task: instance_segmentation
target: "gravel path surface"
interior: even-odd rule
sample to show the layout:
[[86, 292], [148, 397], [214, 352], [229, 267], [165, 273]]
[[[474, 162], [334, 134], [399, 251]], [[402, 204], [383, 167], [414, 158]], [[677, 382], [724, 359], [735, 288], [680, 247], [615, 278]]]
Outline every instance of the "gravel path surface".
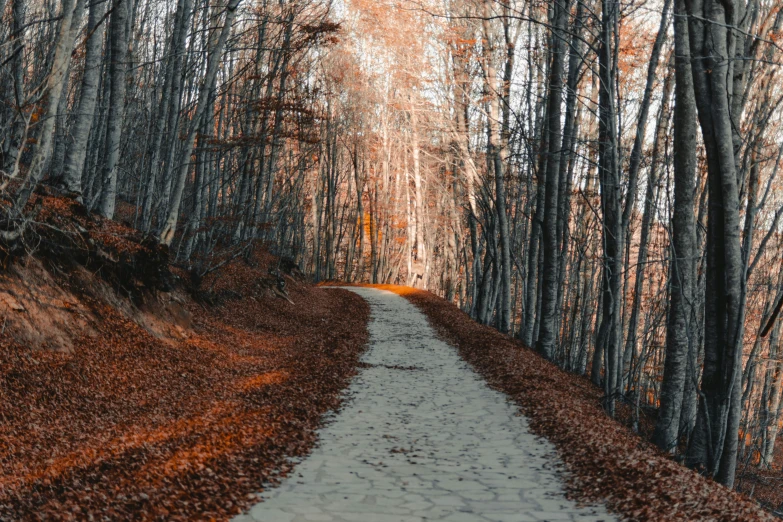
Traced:
[[529, 433], [526, 420], [503, 394], [490, 389], [459, 357], [455, 349], [438, 339], [423, 314], [405, 299], [386, 291], [368, 288], [348, 288], [365, 298], [371, 305], [370, 346], [362, 360], [364, 367], [349, 388], [347, 405], [320, 430], [320, 444], [281, 485], [262, 494], [264, 501], [233, 520], [240, 522], [348, 521], [353, 522], [485, 521], [512, 522], [558, 520], [615, 521], [602, 506], [579, 507], [565, 498], [553, 445]]

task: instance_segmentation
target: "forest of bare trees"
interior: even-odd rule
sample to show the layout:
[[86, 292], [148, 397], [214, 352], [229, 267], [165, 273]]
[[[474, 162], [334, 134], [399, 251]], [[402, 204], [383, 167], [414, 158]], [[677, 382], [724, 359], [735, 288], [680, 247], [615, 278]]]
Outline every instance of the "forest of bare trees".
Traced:
[[783, 417], [783, 355], [780, 312], [783, 307], [783, 178], [777, 175], [783, 161], [783, 5], [776, 0], [133, 0], [0, 0], [0, 236], [4, 248], [36, 248], [27, 230], [36, 219], [35, 193], [55, 193], [78, 199], [89, 211], [128, 224], [169, 249], [170, 260], [198, 275], [258, 244], [293, 259], [318, 280], [401, 284], [427, 289], [456, 303], [479, 322], [519, 338], [549, 360], [602, 386], [606, 414], [625, 420], [663, 450], [723, 484], [740, 487], [746, 473], [783, 466], [777, 436]]

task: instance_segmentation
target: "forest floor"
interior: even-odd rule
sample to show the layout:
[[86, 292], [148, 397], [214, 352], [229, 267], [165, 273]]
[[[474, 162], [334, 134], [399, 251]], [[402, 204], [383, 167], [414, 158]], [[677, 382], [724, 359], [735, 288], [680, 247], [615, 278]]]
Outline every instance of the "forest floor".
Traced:
[[519, 341], [473, 321], [454, 305], [428, 292], [400, 286], [382, 285], [376, 287], [389, 290], [407, 299], [424, 313], [441, 338], [457, 348], [458, 352], [491, 386], [512, 398], [529, 421], [532, 432], [544, 437], [554, 444], [568, 471], [570, 498], [585, 501], [603, 501], [614, 512], [626, 519], [644, 521], [679, 520], [740, 521], [775, 520], [772, 515], [747, 498], [699, 475], [677, 463], [622, 424], [608, 417], [601, 406], [601, 391], [586, 379], [560, 370]]
[[[292, 458], [304, 457], [314, 449], [326, 414], [340, 408], [345, 390], [358, 369], [401, 372], [418, 382], [438, 379], [439, 368], [422, 369], [427, 361], [384, 360], [359, 362], [368, 340], [369, 305], [352, 291], [314, 287], [293, 271], [284, 275], [288, 298], [276, 295], [270, 269], [280, 268], [280, 260], [266, 254], [236, 258], [200, 281], [197, 289], [184, 271], [169, 267], [164, 254], [127, 226], [90, 215], [74, 201], [36, 195], [41, 211], [22, 251], [0, 251], [0, 521], [35, 520], [225, 520], [257, 504], [264, 483], [274, 485], [292, 472]], [[578, 502], [601, 502], [621, 517], [636, 520], [772, 520], [753, 502], [685, 469], [601, 410], [601, 393], [589, 381], [556, 368], [519, 342], [476, 323], [451, 304], [426, 292], [400, 287], [383, 287], [409, 300], [426, 315], [435, 331], [496, 391], [483, 388], [475, 399], [489, 401], [478, 409], [507, 407], [505, 401], [490, 402], [488, 397], [510, 397], [528, 421], [530, 431], [551, 441], [567, 468], [569, 497]], [[395, 444], [402, 459], [419, 459], [415, 444]], [[460, 458], [489, 449], [472, 441]], [[404, 326], [396, 325], [401, 334], [411, 334]], [[512, 422], [504, 409], [499, 418]]]
[[[141, 250], [145, 248], [121, 226], [95, 218], [69, 216], [68, 201], [48, 200], [44, 207], [50, 209], [36, 255], [12, 260], [0, 274], [0, 520], [224, 520], [255, 503], [262, 483], [276, 480], [290, 469], [287, 458], [310, 452], [324, 414], [340, 406], [341, 393], [354, 373], [367, 339], [368, 305], [352, 292], [318, 288], [295, 277], [285, 276], [290, 302], [271, 294], [257, 283], [268, 279], [272, 256], [258, 255], [249, 261], [239, 258], [210, 275], [202, 284], [204, 299], [196, 299], [180, 289], [164, 292], [144, 289], [144, 303], [138, 305], [117, 293], [121, 280], [103, 277], [128, 248]], [[45, 231], [56, 227], [60, 230], [80, 229], [78, 237], [101, 245], [91, 249], [91, 264], [63, 267], [63, 255], [53, 256]], [[108, 255], [101, 269], [92, 264], [101, 248]], [[104, 227], [117, 227], [110, 236], [100, 237]], [[108, 238], [121, 246], [108, 245]]]

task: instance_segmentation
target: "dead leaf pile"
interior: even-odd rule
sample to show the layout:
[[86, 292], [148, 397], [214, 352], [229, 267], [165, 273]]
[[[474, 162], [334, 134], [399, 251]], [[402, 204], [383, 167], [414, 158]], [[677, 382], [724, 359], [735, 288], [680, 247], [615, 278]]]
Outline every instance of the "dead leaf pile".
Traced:
[[288, 470], [287, 457], [303, 455], [311, 449], [324, 412], [339, 407], [340, 395], [354, 371], [367, 339], [368, 306], [360, 297], [346, 291], [320, 289], [301, 282], [290, 282], [289, 291], [295, 304], [263, 296], [245, 283], [266, 275], [268, 259], [249, 264], [240, 258], [212, 276], [220, 278], [220, 287], [233, 292], [214, 307], [190, 301], [185, 304], [193, 316], [193, 330], [186, 340], [158, 339], [114, 308], [84, 295], [84, 301], [101, 318], [97, 334], [76, 339], [72, 352], [37, 350], [17, 344], [9, 335], [0, 336], [0, 520], [201, 520], [226, 519], [257, 501], [253, 494]]

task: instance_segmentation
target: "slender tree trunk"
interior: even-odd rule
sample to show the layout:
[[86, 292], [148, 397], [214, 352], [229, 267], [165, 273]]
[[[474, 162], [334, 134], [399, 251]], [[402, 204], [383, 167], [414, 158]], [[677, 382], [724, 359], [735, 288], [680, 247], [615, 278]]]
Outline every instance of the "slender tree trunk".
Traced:
[[[580, 78], [584, 63], [583, 54], [583, 38], [585, 14], [584, 2], [577, 2], [575, 18], [573, 25], [569, 51], [566, 104], [564, 120], [562, 154], [559, 167], [559, 183], [558, 208], [562, 210], [557, 216], [557, 236], [559, 243], [558, 284], [556, 310], [562, 310], [566, 267], [570, 240], [570, 221], [571, 211], [570, 207], [575, 163], [574, 155], [580, 119], [582, 112], [582, 105], [577, 106], [577, 98]], [[558, 323], [561, 318], [558, 314]]]
[[102, 20], [105, 7], [101, 2], [91, 2], [89, 6], [85, 60], [79, 101], [72, 130], [73, 144], [67, 150], [64, 164], [62, 184], [65, 190], [81, 199], [82, 187], [82, 174], [84, 169], [87, 147], [93, 122], [100, 83], [101, 64], [100, 64], [104, 30], [105, 25]]
[[176, 126], [177, 116], [171, 113], [179, 108], [180, 85], [182, 73], [181, 69], [185, 47], [185, 38], [192, 8], [191, 0], [178, 0], [177, 7], [174, 18], [174, 29], [167, 49], [165, 67], [163, 74], [163, 87], [156, 118], [149, 165], [150, 170], [145, 189], [142, 212], [141, 228], [144, 233], [148, 233], [152, 226], [153, 203], [160, 183], [160, 175], [163, 170], [161, 159], [164, 136], [169, 122], [173, 122], [172, 128], [168, 130], [172, 135], [176, 135]]
[[180, 206], [190, 165], [190, 159], [200, 121], [204, 114], [209, 96], [209, 92], [214, 89], [216, 77], [226, 42], [230, 33], [240, 0], [229, 0], [226, 9], [226, 13], [220, 33], [215, 42], [211, 47], [208, 58], [206, 75], [199, 89], [197, 105], [190, 123], [188, 133], [181, 153], [179, 157], [179, 169], [167, 217], [160, 234], [160, 242], [165, 245], [170, 246], [176, 230]]
[[426, 269], [428, 254], [425, 241], [424, 196], [424, 192], [421, 168], [419, 136], [417, 109], [411, 100], [410, 118], [411, 130], [411, 154], [413, 173], [414, 193], [413, 197], [414, 205], [414, 242], [413, 246], [415, 259], [414, 268], [415, 276], [412, 283], [414, 287], [420, 286], [417, 281], [421, 280], [421, 288], [427, 288], [427, 273]]
[[[24, 147], [23, 139], [25, 132], [26, 124], [22, 117], [21, 109], [25, 102], [24, 69], [24, 33], [25, 17], [24, 0], [12, 0], [12, 22], [10, 30], [10, 43], [12, 56], [11, 63], [11, 85], [13, 89], [13, 99], [16, 113], [14, 117], [15, 121], [11, 128], [5, 161], [1, 166], [8, 174], [9, 178], [14, 178], [19, 174], [18, 159]], [[0, 16], [4, 13], [0, 9]]]
[[692, 74], [688, 58], [690, 54], [689, 34], [684, 0], [675, 0], [675, 74], [676, 80], [674, 118], [674, 207], [673, 212], [670, 281], [670, 297], [666, 344], [666, 357], [660, 399], [660, 406], [652, 441], [666, 452], [676, 449], [680, 432], [680, 420], [691, 339], [692, 297], [695, 277], [694, 260], [696, 251], [694, 210], [697, 136], [695, 99]]
[[62, 6], [62, 13], [51, 68], [44, 86], [45, 91], [41, 116], [42, 121], [36, 149], [25, 179], [16, 197], [15, 206], [16, 211], [21, 213], [29, 200], [34, 189], [43, 178], [45, 169], [48, 165], [51, 158], [55, 126], [59, 103], [64, 85], [76, 34], [74, 19], [79, 20], [82, 12], [85, 0], [64, 0]]
[[109, 31], [111, 51], [108, 72], [110, 79], [109, 108], [107, 124], [105, 151], [106, 155], [102, 175], [103, 183], [99, 208], [99, 212], [105, 217], [112, 219], [115, 211], [117, 184], [117, 171], [119, 160], [126, 87], [126, 71], [127, 51], [128, 47], [126, 26], [129, 13], [129, 0], [116, 0], [113, 6]]
[[659, 113], [656, 133], [648, 178], [641, 225], [640, 238], [636, 266], [636, 270], [632, 305], [628, 325], [628, 331], [624, 358], [625, 370], [637, 352], [638, 338], [637, 340], [639, 316], [642, 300], [646, 273], [650, 231], [652, 227], [654, 207], [657, 200], [661, 156], [665, 154], [667, 129], [669, 129], [670, 104], [674, 81], [673, 70], [667, 75], [664, 84], [661, 109]]
[[547, 107], [548, 150], [547, 167], [545, 175], [545, 196], [544, 219], [542, 227], [544, 261], [541, 270], [541, 289], [542, 297], [540, 327], [536, 348], [546, 358], [552, 360], [554, 356], [557, 333], [556, 328], [559, 311], [556, 307], [558, 286], [559, 250], [559, 238], [557, 232], [557, 224], [560, 211], [558, 204], [559, 200], [559, 182], [563, 137], [561, 133], [562, 96], [566, 43], [565, 34], [570, 4], [564, 4], [564, 0], [557, 0], [553, 6], [553, 29], [551, 41], [551, 62], [549, 70], [549, 81]]
[[485, 79], [490, 97], [488, 121], [489, 131], [488, 153], [492, 160], [495, 179], [495, 207], [497, 216], [500, 240], [500, 261], [501, 293], [498, 329], [504, 333], [509, 333], [511, 326], [511, 265], [510, 242], [505, 189], [503, 152], [500, 136], [499, 126], [501, 94], [497, 87], [497, 80], [494, 66], [492, 36], [490, 26], [491, 8], [492, 0], [485, 0], [483, 25], [485, 42]]
[[602, 0], [602, 18], [599, 55], [599, 177], [601, 184], [601, 206], [603, 213], [603, 274], [602, 319], [597, 342], [604, 347], [603, 352], [607, 362], [604, 382], [607, 412], [613, 417], [618, 385], [618, 369], [622, 331], [621, 316], [623, 248], [622, 220], [621, 211], [622, 185], [619, 171], [617, 145], [617, 123], [615, 103], [615, 74], [613, 54], [617, 51], [613, 47], [616, 15], [620, 4], [613, 0]]

